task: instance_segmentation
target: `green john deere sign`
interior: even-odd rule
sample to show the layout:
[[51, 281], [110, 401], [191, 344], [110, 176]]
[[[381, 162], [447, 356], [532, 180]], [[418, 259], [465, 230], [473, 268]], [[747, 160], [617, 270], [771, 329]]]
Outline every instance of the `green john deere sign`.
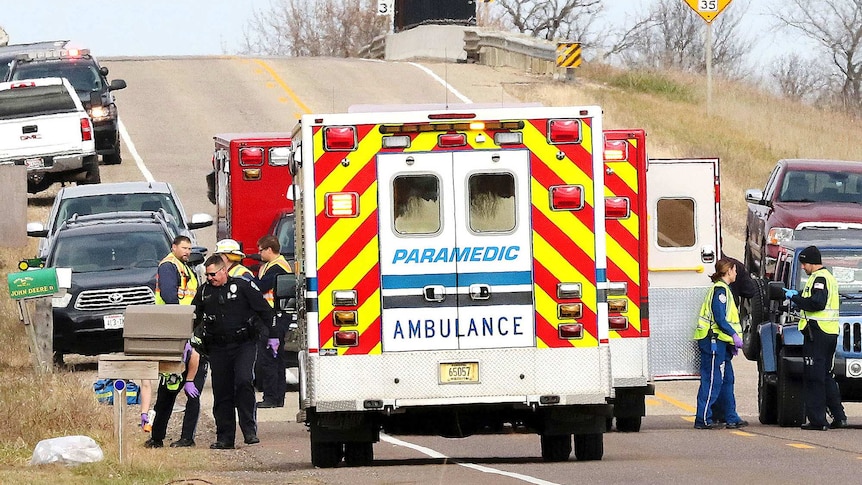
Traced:
[[56, 268], [47, 268], [8, 274], [8, 285], [11, 298], [16, 299], [20, 299], [54, 295], [59, 289]]

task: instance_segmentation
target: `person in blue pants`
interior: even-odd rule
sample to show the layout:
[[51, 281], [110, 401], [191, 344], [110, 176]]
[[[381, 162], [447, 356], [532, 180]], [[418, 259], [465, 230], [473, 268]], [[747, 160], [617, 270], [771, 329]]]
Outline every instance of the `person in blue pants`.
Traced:
[[694, 424], [695, 429], [714, 429], [726, 426], [713, 419], [713, 406], [723, 410], [727, 428], [734, 429], [747, 426], [747, 422], [741, 419], [737, 413], [734, 392], [734, 378], [732, 359], [743, 345], [738, 310], [729, 285], [735, 281], [737, 274], [737, 268], [729, 258], [722, 258], [715, 264], [716, 270], [710, 277], [713, 283], [702, 304], [694, 337], [697, 342], [701, 357], [700, 370], [700, 385], [697, 397], [697, 411]]

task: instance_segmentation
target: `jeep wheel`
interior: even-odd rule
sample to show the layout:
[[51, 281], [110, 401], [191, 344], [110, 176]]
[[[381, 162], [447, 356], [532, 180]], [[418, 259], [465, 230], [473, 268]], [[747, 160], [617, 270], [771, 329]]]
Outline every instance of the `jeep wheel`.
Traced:
[[83, 164], [85, 171], [84, 179], [78, 183], [79, 185], [92, 184], [98, 184], [101, 182], [100, 175], [100, 170], [97, 156], [93, 156], [85, 159]]
[[767, 319], [767, 308], [769, 303], [766, 293], [766, 282], [760, 278], [754, 278], [753, 281], [756, 287], [756, 294], [747, 300], [743, 305], [745, 309], [742, 319], [743, 337], [743, 345], [742, 350], [745, 357], [749, 360], [757, 360], [760, 353], [759, 326]]
[[803, 412], [802, 393], [801, 376], [795, 376], [791, 375], [785, 362], [786, 349], [782, 349], [779, 354], [778, 367], [777, 412], [777, 421], [780, 426], [785, 427], [800, 426], [803, 422]]
[[762, 362], [758, 358], [758, 404], [759, 420], [761, 424], [768, 425], [777, 424], [777, 391], [774, 384], [767, 381], [766, 376], [763, 370]]

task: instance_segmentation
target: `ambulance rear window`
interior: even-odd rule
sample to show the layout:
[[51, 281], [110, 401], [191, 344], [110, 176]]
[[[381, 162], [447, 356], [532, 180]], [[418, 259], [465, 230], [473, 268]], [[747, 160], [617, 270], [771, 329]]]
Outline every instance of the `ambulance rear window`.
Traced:
[[656, 214], [658, 241], [658, 246], [671, 248], [678, 247], [693, 247], [696, 241], [695, 224], [695, 207], [694, 200], [686, 198], [680, 199], [665, 198], [658, 201]]
[[396, 177], [393, 181], [394, 228], [400, 234], [433, 234], [438, 232], [441, 227], [440, 200], [440, 180], [434, 175], [429, 174], [425, 175], [408, 175]]
[[487, 232], [508, 232], [514, 230], [516, 221], [515, 205], [514, 201], [515, 185], [514, 176], [509, 173], [472, 174], [469, 179], [469, 201], [470, 207], [469, 224], [471, 230], [478, 233]]

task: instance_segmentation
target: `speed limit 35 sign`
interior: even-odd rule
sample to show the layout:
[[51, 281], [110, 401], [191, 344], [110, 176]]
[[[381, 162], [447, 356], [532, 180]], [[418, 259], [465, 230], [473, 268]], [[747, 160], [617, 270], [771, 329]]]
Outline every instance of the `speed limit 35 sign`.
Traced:
[[711, 23], [731, 2], [731, 0], [684, 0], [690, 7], [704, 19], [707, 23]]

